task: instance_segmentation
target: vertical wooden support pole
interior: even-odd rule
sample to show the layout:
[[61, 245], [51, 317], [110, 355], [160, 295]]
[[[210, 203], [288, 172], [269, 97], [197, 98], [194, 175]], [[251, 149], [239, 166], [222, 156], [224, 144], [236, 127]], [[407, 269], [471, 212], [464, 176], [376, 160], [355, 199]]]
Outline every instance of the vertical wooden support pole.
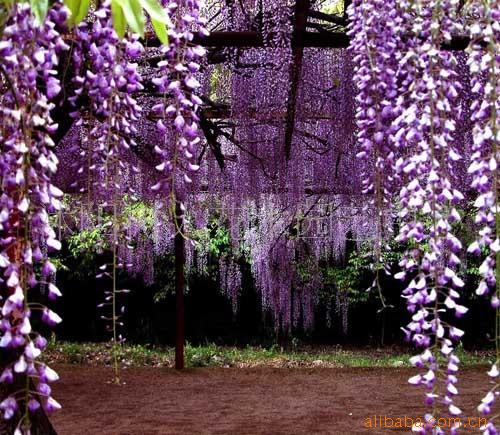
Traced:
[[176, 226], [176, 233], [174, 242], [175, 248], [175, 279], [176, 301], [176, 312], [175, 367], [178, 371], [184, 369], [184, 311], [185, 263], [185, 243], [183, 233], [183, 213], [180, 202], [176, 202], [175, 212]]
[[295, 9], [294, 24], [294, 28], [292, 36], [293, 56], [293, 61], [290, 67], [289, 75], [290, 85], [288, 96], [286, 117], [285, 124], [285, 154], [287, 161], [290, 157], [292, 144], [295, 127], [295, 120], [297, 104], [297, 96], [301, 77], [303, 62], [304, 51], [303, 40], [306, 30], [308, 14], [311, 6], [311, 0], [297, 0]]

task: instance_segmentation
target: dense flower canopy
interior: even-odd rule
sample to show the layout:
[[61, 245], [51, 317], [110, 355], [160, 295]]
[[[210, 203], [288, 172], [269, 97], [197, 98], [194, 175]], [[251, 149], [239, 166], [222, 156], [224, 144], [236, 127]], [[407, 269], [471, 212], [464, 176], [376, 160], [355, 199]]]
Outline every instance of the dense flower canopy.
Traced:
[[[48, 383], [58, 377], [51, 369], [36, 361], [46, 341], [30, 327], [33, 312], [51, 326], [61, 321], [57, 313], [28, 297], [37, 288], [48, 288], [48, 300], [61, 295], [51, 278], [56, 270], [47, 253], [60, 247], [48, 216], [60, 211], [63, 191], [71, 197], [69, 214], [77, 215], [77, 229], [102, 223], [112, 250], [112, 263], [102, 265], [100, 274], [111, 282], [102, 307], [109, 307], [114, 346], [120, 341], [117, 269], [126, 268], [152, 281], [152, 255], [167, 251], [176, 235], [192, 239], [186, 256], [192, 268], [203, 264], [205, 252], [194, 234], [218, 216], [228, 228], [233, 255], [220, 260], [221, 285], [235, 305], [241, 285], [240, 256], [247, 257], [265, 309], [271, 311], [277, 329], [311, 328], [322, 277], [313, 273], [306, 279], [297, 266], [306, 263], [314, 271], [322, 261], [342, 260], [348, 240], [367, 243], [372, 249], [373, 290], [377, 291], [385, 308], [379, 275], [392, 273], [382, 255], [394, 237], [405, 249], [396, 278], [402, 279], [411, 320], [403, 332], [422, 351], [411, 361], [424, 371], [409, 380], [426, 388], [425, 400], [435, 413], [461, 414], [455, 403], [458, 363], [454, 348], [464, 333], [451, 320], [468, 312], [461, 301], [464, 284], [459, 272], [468, 247], [455, 234], [465, 208], [471, 201], [477, 209], [476, 240], [467, 251], [483, 256], [477, 295], [489, 297], [494, 310], [499, 308], [500, 229], [498, 160], [500, 149], [500, 10], [496, 1], [457, 1], [355, 0], [345, 12], [341, 1], [214, 1], [162, 1], [164, 15], [153, 11], [143, 36], [117, 28], [116, 2], [103, 2], [80, 23], [69, 28], [66, 6], [55, 1], [42, 21], [27, 3], [16, 4], [8, 10], [0, 41], [1, 129], [0, 266], [3, 291], [0, 347], [17, 350], [15, 361], [2, 372], [1, 380], [8, 383], [18, 374], [36, 379], [36, 392], [29, 386], [19, 430], [29, 427], [29, 414], [42, 404], [48, 412], [60, 406], [50, 395]], [[125, 208], [137, 202], [147, 203], [153, 211], [153, 236], [144, 239], [145, 221], [123, 218]], [[19, 411], [15, 393], [0, 403], [6, 419]], [[478, 409], [488, 415], [497, 394], [495, 384]], [[158, 28], [157, 16], [166, 22], [166, 35]], [[495, 383], [499, 373], [495, 364], [489, 373]], [[484, 433], [497, 433], [492, 419]], [[187, 213], [182, 226], [175, 210]]]

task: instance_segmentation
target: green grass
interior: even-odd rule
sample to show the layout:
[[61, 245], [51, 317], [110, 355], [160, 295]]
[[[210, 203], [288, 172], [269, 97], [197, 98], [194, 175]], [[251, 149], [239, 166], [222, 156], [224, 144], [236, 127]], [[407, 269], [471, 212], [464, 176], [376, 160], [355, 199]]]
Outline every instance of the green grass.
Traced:
[[[367, 348], [348, 350], [337, 347], [317, 348], [311, 348], [289, 351], [276, 347], [265, 348], [257, 347], [225, 347], [212, 344], [201, 346], [192, 346], [188, 344], [185, 349], [186, 367], [238, 367], [242, 368], [261, 367], [281, 368], [360, 367], [410, 367], [408, 360], [412, 354], [394, 348]], [[53, 363], [101, 365], [111, 365], [111, 345], [107, 343], [78, 343], [51, 341], [44, 355], [45, 361]], [[129, 367], [169, 367], [173, 366], [174, 356], [174, 349], [167, 347], [158, 347], [126, 344], [120, 347], [119, 360], [122, 366]], [[484, 351], [478, 352], [469, 352], [459, 349], [458, 355], [462, 362], [462, 367], [470, 367], [490, 364], [493, 359], [493, 353]]]

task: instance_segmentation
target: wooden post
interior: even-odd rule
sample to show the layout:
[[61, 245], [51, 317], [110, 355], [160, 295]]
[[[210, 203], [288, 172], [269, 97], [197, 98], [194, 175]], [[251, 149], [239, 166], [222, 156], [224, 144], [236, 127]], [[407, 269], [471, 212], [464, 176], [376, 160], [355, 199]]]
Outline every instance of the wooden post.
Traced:
[[185, 264], [185, 245], [183, 231], [183, 212], [180, 204], [177, 200], [175, 210], [176, 231], [174, 243], [175, 249], [175, 279], [176, 301], [176, 316], [175, 349], [175, 368], [181, 371], [184, 367], [184, 296], [185, 278], [184, 274]]
[[298, 91], [302, 72], [303, 60], [304, 52], [303, 39], [305, 32], [307, 23], [307, 19], [310, 8], [310, 0], [298, 0], [296, 4], [294, 23], [294, 31], [292, 37], [293, 57], [293, 61], [290, 67], [289, 76], [290, 85], [287, 103], [287, 111], [285, 125], [285, 154], [287, 161], [290, 157], [292, 144], [295, 127], [295, 121]]

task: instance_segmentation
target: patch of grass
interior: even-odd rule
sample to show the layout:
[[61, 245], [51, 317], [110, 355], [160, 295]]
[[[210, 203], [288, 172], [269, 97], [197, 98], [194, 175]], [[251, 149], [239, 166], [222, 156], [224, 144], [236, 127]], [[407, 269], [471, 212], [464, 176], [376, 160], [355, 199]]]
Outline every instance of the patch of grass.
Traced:
[[[260, 367], [283, 368], [362, 367], [380, 368], [385, 367], [410, 367], [408, 361], [411, 356], [409, 352], [388, 348], [370, 348], [349, 350], [336, 347], [300, 349], [289, 351], [274, 346], [269, 348], [255, 347], [229, 347], [212, 344], [197, 346], [187, 344], [185, 349], [186, 367], [238, 367], [243, 368]], [[103, 365], [111, 365], [111, 343], [87, 343], [59, 342], [52, 339], [44, 355], [46, 361], [52, 363]], [[160, 347], [144, 345], [126, 344], [119, 348], [118, 358], [123, 367], [172, 367], [174, 362], [174, 349], [169, 347]], [[494, 358], [493, 353], [485, 351], [477, 352], [468, 352], [458, 348], [458, 355], [462, 362], [462, 367], [471, 367], [490, 364]]]
[[[54, 363], [79, 364], [102, 365], [110, 365], [112, 357], [112, 348], [111, 343], [88, 343], [58, 342], [50, 341], [46, 350], [44, 358], [48, 361]], [[127, 345], [119, 346], [118, 354], [118, 358], [121, 364], [125, 366], [160, 366], [169, 365], [171, 361], [170, 352], [141, 345]]]

